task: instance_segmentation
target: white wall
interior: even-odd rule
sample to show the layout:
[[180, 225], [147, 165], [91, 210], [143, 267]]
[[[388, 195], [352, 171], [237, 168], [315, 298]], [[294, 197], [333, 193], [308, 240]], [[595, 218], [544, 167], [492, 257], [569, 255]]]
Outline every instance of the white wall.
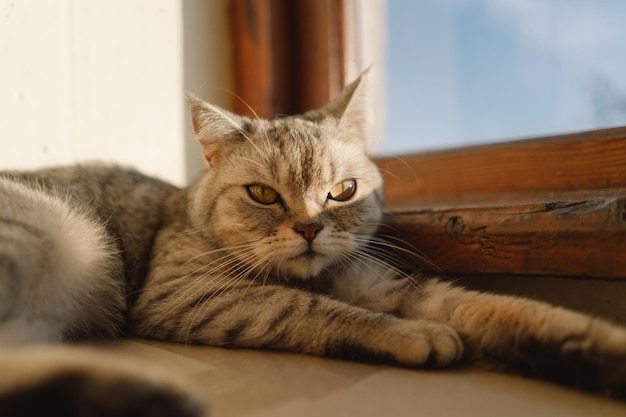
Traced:
[[[110, 161], [130, 165], [180, 185], [188, 183], [201, 168], [202, 158], [191, 131], [184, 99], [185, 91], [191, 91], [214, 103], [227, 107], [232, 99], [231, 57], [227, 22], [227, 0], [0, 0], [0, 169], [23, 169], [94, 160]], [[384, 28], [385, 0], [358, 0], [354, 2], [355, 25], [349, 27], [353, 60], [347, 62], [347, 79], [355, 78], [362, 69], [371, 65], [373, 118], [370, 142], [374, 151], [382, 133], [384, 98], [381, 87], [384, 76]]]
[[184, 90], [191, 90], [221, 105], [228, 99], [225, 92], [229, 87], [227, 59], [219, 56], [227, 53], [224, 18], [225, 1], [179, 0], [50, 0], [46, 1], [0, 0], [0, 169], [37, 167], [91, 160], [114, 161], [135, 166], [150, 174], [156, 175], [181, 185], [187, 183], [201, 163], [189, 129], [184, 100]]

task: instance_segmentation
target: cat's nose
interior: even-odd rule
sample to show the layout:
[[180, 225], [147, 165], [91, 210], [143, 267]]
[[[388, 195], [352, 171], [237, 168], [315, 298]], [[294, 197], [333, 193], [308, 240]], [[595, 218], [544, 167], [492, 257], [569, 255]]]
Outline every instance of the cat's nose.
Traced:
[[306, 240], [310, 242], [314, 240], [317, 235], [323, 228], [323, 224], [319, 223], [308, 223], [304, 224], [296, 224], [293, 228], [296, 232], [302, 235]]

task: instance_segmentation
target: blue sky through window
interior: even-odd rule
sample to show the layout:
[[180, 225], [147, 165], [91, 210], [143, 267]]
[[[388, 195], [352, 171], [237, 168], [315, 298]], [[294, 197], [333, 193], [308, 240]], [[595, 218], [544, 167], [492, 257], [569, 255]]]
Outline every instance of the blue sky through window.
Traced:
[[380, 151], [385, 154], [446, 148], [456, 146], [622, 125], [626, 125], [626, 1], [620, 0], [388, 0], [388, 22], [386, 99], [387, 107], [385, 136]]

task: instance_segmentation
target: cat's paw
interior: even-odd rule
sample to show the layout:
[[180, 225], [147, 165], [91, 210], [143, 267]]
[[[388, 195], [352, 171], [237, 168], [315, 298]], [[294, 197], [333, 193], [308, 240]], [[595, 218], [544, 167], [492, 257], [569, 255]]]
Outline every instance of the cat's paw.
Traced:
[[579, 380], [578, 384], [585, 386], [591, 384], [588, 388], [593, 389], [626, 399], [626, 329], [608, 323], [600, 320], [592, 320], [591, 325], [586, 337], [573, 337], [566, 340], [561, 349], [563, 356], [572, 362], [580, 362], [578, 367], [579, 371], [574, 375]]
[[360, 325], [357, 329], [358, 337], [342, 331], [337, 339], [330, 340], [322, 354], [323, 356], [367, 362], [382, 363], [421, 368], [446, 367], [460, 360], [464, 350], [461, 339], [456, 331], [444, 324], [423, 320], [409, 320], [387, 317], [375, 323], [370, 322], [366, 327]]
[[392, 332], [393, 336], [388, 337], [388, 346], [393, 349], [394, 356], [401, 365], [416, 367], [444, 367], [449, 366], [457, 362], [462, 358], [464, 349], [460, 336], [454, 329], [444, 324], [423, 320], [402, 320], [401, 322], [393, 326]]
[[573, 317], [579, 320], [562, 321], [559, 326], [552, 326], [550, 332], [534, 333], [520, 342], [518, 352], [519, 356], [513, 359], [513, 369], [527, 375], [543, 377], [562, 384], [584, 389], [589, 391], [608, 394], [617, 397], [626, 398], [626, 329], [616, 326], [604, 321], [568, 312], [568, 315], [562, 314], [564, 318]]

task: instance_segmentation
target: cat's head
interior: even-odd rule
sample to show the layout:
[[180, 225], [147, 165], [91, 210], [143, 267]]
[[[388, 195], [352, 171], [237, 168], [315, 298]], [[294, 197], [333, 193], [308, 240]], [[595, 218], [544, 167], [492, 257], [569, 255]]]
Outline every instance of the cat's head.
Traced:
[[194, 226], [202, 230], [206, 238], [238, 259], [253, 273], [262, 277], [269, 273], [285, 278], [311, 278], [329, 266], [352, 260], [374, 232], [382, 214], [382, 179], [376, 166], [366, 155], [363, 134], [364, 111], [363, 102], [363, 76], [344, 89], [340, 95], [321, 108], [296, 116], [267, 120], [242, 117], [193, 97], [189, 98], [193, 126], [207, 162], [207, 169], [194, 186], [190, 214]]

